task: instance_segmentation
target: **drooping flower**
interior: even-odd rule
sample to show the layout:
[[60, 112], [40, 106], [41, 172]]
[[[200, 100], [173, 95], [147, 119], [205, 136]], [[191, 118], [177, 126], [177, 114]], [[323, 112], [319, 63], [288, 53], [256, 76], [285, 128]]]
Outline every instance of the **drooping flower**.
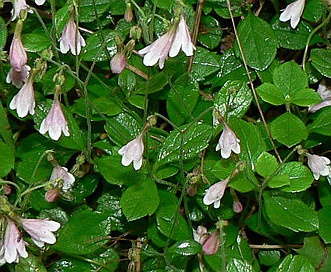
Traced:
[[24, 10], [28, 8], [28, 5], [26, 4], [26, 0], [13, 0], [12, 3], [13, 3], [13, 7], [11, 11], [12, 19], [12, 21], [16, 20], [16, 18], [18, 18], [20, 14], [21, 10]]
[[39, 6], [44, 4], [46, 0], [35, 0], [35, 3]]
[[144, 150], [144, 146], [142, 137], [142, 133], [133, 140], [129, 142], [121, 148], [118, 152], [122, 156], [122, 160], [121, 161], [122, 165], [127, 166], [131, 164], [133, 161], [133, 166], [135, 170], [139, 170], [141, 168], [143, 159], [142, 157]]
[[73, 18], [73, 16], [71, 16], [67, 24], [64, 28], [62, 33], [62, 37], [60, 39], [60, 49], [61, 53], [65, 54], [70, 50], [73, 55], [79, 55], [81, 51], [81, 47], [84, 47], [86, 44], [84, 39], [81, 35]]
[[10, 70], [8, 73], [6, 78], [6, 82], [9, 84], [11, 83], [17, 88], [21, 88], [23, 85], [27, 80], [29, 73], [30, 69], [31, 70], [30, 66], [26, 65], [24, 65], [21, 69], [21, 71], [16, 71], [12, 66]]
[[138, 51], [139, 54], [144, 55], [143, 63], [147, 66], [154, 66], [158, 61], [161, 70], [164, 66], [164, 62], [168, 55], [171, 57], [175, 57], [179, 52], [181, 48], [187, 56], [192, 56], [195, 48], [192, 42], [184, 17], [181, 14], [179, 23], [174, 25], [168, 32], [146, 47]]
[[194, 228], [193, 231], [193, 236], [194, 240], [202, 245], [203, 245], [203, 244], [208, 237], [209, 235], [206, 227], [199, 225], [196, 230]]
[[16, 225], [12, 220], [8, 219], [7, 220], [7, 224], [4, 236], [2, 247], [0, 253], [0, 259], [4, 262], [11, 263], [15, 262], [18, 263], [19, 261], [19, 257], [23, 257], [24, 258], [28, 257], [28, 254], [25, 247], [25, 242], [22, 237], [20, 232]]
[[292, 28], [296, 28], [296, 27], [298, 24], [302, 15], [305, 5], [305, 0], [296, 0], [288, 5], [282, 12], [279, 18], [280, 21], [285, 22], [289, 20], [290, 20], [290, 24]]
[[321, 83], [322, 84], [319, 84], [317, 92], [321, 97], [323, 101], [315, 105], [308, 108], [309, 112], [313, 113], [324, 107], [331, 106], [331, 90], [328, 88], [327, 88], [325, 84]]
[[224, 193], [229, 181], [229, 179], [228, 178], [223, 181], [220, 181], [212, 185], [205, 191], [206, 193], [203, 199], [203, 203], [206, 205], [210, 205], [213, 204], [215, 209], [220, 207], [220, 202], [224, 194]]
[[16, 108], [18, 116], [22, 118], [26, 116], [28, 112], [32, 115], [34, 114], [35, 102], [34, 92], [33, 83], [32, 79], [29, 78], [25, 84], [24, 82], [24, 84], [18, 93], [14, 96], [9, 105], [10, 109], [15, 110]]
[[220, 246], [220, 234], [218, 229], [215, 229], [208, 237], [204, 242], [202, 246], [202, 248], [203, 252], [207, 255], [211, 255], [216, 254]]
[[193, 45], [189, 31], [183, 15], [182, 16], [181, 14], [180, 19], [178, 26], [176, 30], [175, 37], [169, 52], [169, 57], [173, 57], [177, 56], [181, 48], [186, 55], [187, 56], [192, 56], [195, 49], [195, 46]]
[[18, 20], [15, 30], [14, 36], [11, 43], [9, 53], [11, 67], [17, 71], [21, 71], [22, 68], [27, 64], [28, 58], [23, 46], [21, 38], [21, 32], [23, 24], [22, 20]]
[[110, 62], [110, 65], [112, 73], [116, 74], [120, 74], [126, 66], [126, 62], [127, 63], [125, 54], [122, 52], [117, 52], [114, 56]]
[[24, 230], [30, 235], [34, 243], [39, 247], [43, 247], [45, 243], [52, 244], [56, 243], [56, 238], [53, 232], [57, 231], [60, 227], [61, 226], [58, 222], [46, 219], [21, 219]]
[[314, 155], [308, 153], [306, 154], [308, 161], [308, 165], [312, 172], [315, 179], [316, 180], [318, 180], [320, 176], [320, 175], [325, 176], [327, 176], [331, 174], [330, 165], [330, 160], [326, 157], [322, 156]]
[[224, 125], [223, 131], [219, 139], [218, 143], [216, 147], [216, 151], [222, 150], [221, 151], [221, 156], [226, 159], [230, 157], [232, 151], [237, 154], [239, 154], [241, 150], [239, 144], [240, 140], [236, 137], [236, 135], [225, 122]]
[[61, 192], [60, 188], [54, 188], [47, 190], [47, 192], [45, 194], [45, 199], [46, 201], [51, 203], [52, 202], [56, 202], [59, 197], [61, 193]]
[[[66, 192], [71, 188], [75, 181], [75, 177], [70, 173], [66, 167], [63, 167], [57, 164], [56, 164], [53, 169], [50, 179], [50, 181], [56, 182], [59, 180], [63, 181], [62, 182], [62, 191]], [[58, 184], [55, 184], [53, 185], [58, 186]]]
[[62, 131], [65, 136], [69, 136], [70, 134], [68, 129], [68, 125], [64, 115], [59, 101], [58, 98], [55, 98], [52, 106], [48, 114], [44, 120], [42, 122], [40, 126], [39, 132], [44, 135], [48, 130], [50, 138], [57, 141], [60, 138]]

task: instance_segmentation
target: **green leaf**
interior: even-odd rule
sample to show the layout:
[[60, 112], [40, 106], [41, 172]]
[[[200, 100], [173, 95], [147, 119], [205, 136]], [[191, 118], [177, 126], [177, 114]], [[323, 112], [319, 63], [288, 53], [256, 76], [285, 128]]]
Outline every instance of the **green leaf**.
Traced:
[[328, 136], [331, 136], [331, 117], [330, 119], [331, 113], [331, 107], [325, 107], [314, 114], [314, 121], [310, 124], [307, 126], [309, 131], [317, 133]]
[[127, 167], [121, 165], [121, 157], [117, 155], [113, 156], [104, 156], [100, 158], [95, 158], [95, 164], [97, 167], [97, 169], [105, 179], [105, 180], [111, 184], [118, 185], [124, 185], [128, 186], [131, 184], [137, 183], [145, 179], [145, 175], [144, 175], [139, 172], [135, 171], [131, 165]]
[[305, 237], [304, 240], [304, 244], [301, 248], [296, 250], [297, 254], [298, 252], [300, 256], [305, 256], [310, 262], [313, 266], [317, 268], [322, 263], [323, 263], [325, 256], [325, 249], [322, 245], [319, 237], [317, 236], [313, 236], [311, 237]]
[[246, 71], [243, 65], [241, 60], [238, 58], [236, 56], [233, 49], [229, 49], [223, 54], [222, 54], [219, 65], [220, 66], [219, 71], [216, 76], [211, 83], [213, 84], [213, 87], [219, 86], [223, 86], [225, 82], [230, 81], [236, 80], [240, 80], [246, 82], [248, 82], [248, 78], [246, 74]]
[[203, 124], [198, 123], [190, 126], [186, 125], [181, 127], [179, 131], [174, 129], [166, 139], [159, 153], [158, 158], [159, 161], [157, 162], [158, 166], [175, 161], [186, 160], [195, 157], [208, 146], [208, 143], [212, 134], [213, 130], [210, 126]]
[[267, 215], [274, 224], [287, 228], [296, 232], [301, 231], [305, 232], [309, 232], [317, 230], [319, 226], [319, 223], [317, 213], [312, 209], [308, 207], [305, 203], [298, 199], [289, 198], [263, 193], [264, 203], [264, 207]]
[[288, 254], [274, 271], [277, 272], [314, 272], [315, 270], [311, 263], [303, 256], [298, 256], [300, 255], [293, 256], [292, 254]]
[[157, 188], [154, 181], [146, 179], [136, 183], [128, 188], [123, 194], [120, 203], [122, 210], [128, 221], [132, 221], [143, 217], [147, 215], [152, 215], [158, 207], [159, 203], [159, 198]]
[[102, 13], [106, 12], [111, 4], [108, 0], [96, 0], [92, 1], [88, 0], [80, 0], [79, 7], [80, 8], [79, 13], [79, 18], [80, 22], [92, 22], [102, 15]]
[[100, 248], [104, 244], [109, 240], [101, 238], [109, 234], [110, 226], [103, 223], [106, 215], [101, 215], [92, 211], [88, 209], [85, 209], [74, 214], [60, 231], [58, 235], [57, 243], [51, 247], [55, 250], [70, 254], [83, 255], [92, 253]]
[[249, 13], [246, 18], [239, 23], [238, 29], [238, 33], [247, 63], [251, 67], [258, 70], [263, 70], [267, 68], [271, 63], [276, 55], [277, 45], [277, 40], [271, 27], [271, 26], [262, 19], [253, 15], [254, 14]]
[[268, 187], [273, 188], [279, 188], [288, 185], [289, 187], [290, 183], [290, 176], [287, 174], [277, 174], [277, 175], [271, 178], [268, 182]]
[[252, 95], [246, 83], [242, 81], [234, 80], [236, 81], [227, 81], [222, 88], [216, 95], [214, 102], [214, 116], [216, 112], [227, 118], [234, 116], [240, 118], [245, 114], [249, 107], [251, 103], [252, 99]]
[[274, 119], [271, 124], [270, 128], [273, 138], [280, 142], [288, 147], [292, 147], [293, 145], [297, 144], [302, 140], [307, 139], [308, 135], [308, 131], [302, 121], [296, 116], [288, 112], [287, 112]]
[[331, 78], [331, 50], [329, 49], [324, 49], [316, 48], [311, 50], [310, 57], [311, 58], [313, 67], [317, 69], [321, 74], [329, 78]]
[[260, 156], [257, 159], [255, 166], [255, 168], [258, 174], [259, 174], [263, 177], [266, 177], [273, 174], [276, 170], [278, 166], [278, 163], [276, 158], [272, 155], [266, 152], [262, 152]]
[[1, 16], [0, 19], [0, 51], [4, 51], [3, 50], [6, 44], [7, 38], [7, 27], [5, 22]]
[[311, 1], [307, 1], [304, 9], [303, 18], [312, 22], [316, 23], [322, 19], [325, 14], [327, 7], [326, 3], [322, 0], [309, 0]]
[[193, 117], [192, 112], [196, 105], [200, 94], [198, 85], [195, 81], [191, 79], [189, 75], [184, 74], [175, 81], [172, 85], [168, 96], [166, 105], [168, 114], [172, 122], [177, 125], [181, 125], [187, 121], [192, 121]]
[[39, 258], [32, 254], [29, 254], [27, 258], [20, 258], [18, 264], [15, 265], [15, 271], [18, 272], [36, 272], [34, 271], [42, 272], [46, 272], [47, 270], [43, 264], [40, 258]]
[[[279, 19], [279, 15], [276, 15], [272, 20], [271, 25], [274, 31], [274, 33], [277, 38], [279, 46], [283, 48], [294, 50], [301, 50], [305, 48], [308, 38], [314, 28], [309, 24], [303, 21], [293, 30], [288, 22], [281, 22]], [[322, 40], [316, 33], [310, 41], [310, 45], [316, 44], [317, 42], [321, 42]]]
[[331, 223], [331, 216], [330, 218], [331, 210], [331, 206], [325, 206], [317, 212], [318, 214], [320, 224], [319, 231], [319, 236], [323, 239], [324, 243], [329, 244], [331, 243], [331, 231], [330, 227]]
[[247, 261], [234, 258], [231, 258], [229, 262], [227, 263], [226, 270], [228, 272], [254, 272], [252, 265], [247, 262]]
[[301, 91], [295, 93], [291, 95], [291, 102], [296, 105], [303, 106], [309, 106], [317, 104], [323, 101], [321, 97], [315, 90], [306, 88], [308, 89], [299, 90]]
[[182, 215], [178, 210], [179, 206], [178, 199], [171, 193], [167, 191], [163, 190], [159, 190], [160, 203], [158, 208], [155, 213], [156, 216], [157, 228], [161, 233], [167, 237], [169, 237], [174, 240], [179, 241], [191, 239], [192, 230], [189, 229], [187, 222]]
[[10, 146], [6, 144], [1, 140], [0, 141], [0, 162], [1, 160], [0, 169], [0, 177], [3, 177], [7, 175], [10, 171], [10, 170], [14, 168], [15, 157], [13, 151]]
[[172, 7], [174, 0], [152, 0], [152, 1], [156, 6], [160, 8], [169, 10]]
[[117, 48], [115, 40], [117, 36], [121, 37], [121, 34], [115, 31], [109, 31], [104, 30], [96, 32], [90, 36], [86, 40], [86, 46], [82, 50], [81, 56], [82, 60], [87, 61], [101, 61], [110, 60], [110, 58], [114, 56], [117, 51]]
[[47, 48], [51, 45], [51, 42], [49, 38], [43, 33], [42, 29], [38, 29], [38, 32], [36, 33], [29, 33], [22, 35], [22, 41], [24, 45], [25, 50], [29, 52], [39, 52]]
[[196, 241], [190, 240], [185, 240], [183, 241], [179, 241], [170, 247], [169, 248], [167, 252], [173, 254], [175, 254], [185, 256], [189, 256], [197, 254], [201, 252], [202, 251], [202, 247], [201, 244], [197, 243]]
[[220, 66], [221, 64], [219, 60], [219, 56], [214, 53], [216, 52], [209, 51], [206, 49], [201, 47], [197, 47], [194, 58], [193, 62], [192, 71], [191, 73], [193, 78], [198, 82], [203, 80], [208, 76], [218, 71], [219, 71]]
[[3, 106], [1, 102], [0, 105], [0, 121], [1, 119], [0, 126], [0, 134], [5, 143], [11, 148], [12, 152], [15, 152], [15, 148], [13, 138], [12, 133], [10, 129], [8, 129], [10, 126], [8, 120], [7, 115]]
[[218, 46], [221, 41], [222, 36], [222, 32], [220, 24], [218, 20], [211, 16], [206, 16], [202, 17], [201, 22], [200, 24], [206, 29], [208, 30], [204, 31], [199, 31], [198, 41], [204, 46], [209, 49], [213, 49]]
[[291, 95], [303, 89], [306, 89], [308, 85], [308, 79], [306, 74], [299, 65], [292, 61], [285, 63], [274, 69], [273, 75], [273, 79], [274, 83], [279, 89], [283, 94], [283, 95], [287, 101], [290, 101]]
[[310, 170], [300, 162], [289, 162], [284, 165], [279, 172], [279, 174], [288, 176], [290, 182], [289, 186], [285, 186], [280, 190], [287, 192], [300, 192], [305, 190], [309, 188], [314, 180], [314, 178]]
[[259, 86], [256, 90], [259, 96], [266, 102], [270, 104], [278, 106], [284, 104], [285, 104], [285, 102], [283, 94], [278, 87], [273, 84], [269, 83], [263, 83], [263, 84]]
[[270, 266], [274, 265], [279, 261], [281, 257], [280, 252], [279, 250], [259, 250], [258, 252], [258, 256], [259, 260], [262, 265]]

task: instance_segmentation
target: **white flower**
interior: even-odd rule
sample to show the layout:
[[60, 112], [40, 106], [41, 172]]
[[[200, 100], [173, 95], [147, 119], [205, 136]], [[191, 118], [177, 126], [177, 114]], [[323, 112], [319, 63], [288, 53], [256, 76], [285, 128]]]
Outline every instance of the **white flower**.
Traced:
[[181, 14], [179, 24], [175, 25], [165, 34], [148, 46], [138, 51], [138, 54], [145, 55], [143, 61], [144, 65], [149, 66], [154, 66], [158, 61], [161, 70], [164, 66], [164, 62], [168, 55], [168, 53], [170, 57], [175, 57], [179, 52], [181, 48], [187, 56], [192, 56], [195, 48], [192, 42], [184, 17]]
[[313, 113], [324, 107], [331, 106], [331, 90], [325, 86], [326, 85], [322, 83], [320, 84], [319, 84], [317, 92], [321, 97], [323, 100], [323, 101], [313, 106], [311, 106], [308, 108], [309, 112]]
[[31, 70], [30, 66], [26, 65], [24, 65], [21, 69], [21, 71], [16, 71], [12, 66], [11, 68], [7, 75], [6, 80], [6, 81], [9, 85], [11, 83], [17, 88], [21, 88], [23, 85], [27, 80], [29, 73], [30, 69]]
[[164, 62], [167, 57], [172, 44], [172, 42], [174, 38], [174, 30], [172, 29], [148, 46], [138, 51], [139, 54], [144, 55], [145, 55], [143, 61], [144, 65], [148, 66], [152, 66], [159, 62], [159, 66], [161, 70], [164, 66]]
[[[27, 5], [25, 0], [13, 0], [12, 3], [13, 3], [13, 7], [11, 11], [12, 19], [13, 22], [17, 17], [18, 19], [19, 13], [20, 15], [21, 10], [27, 9], [28, 5]], [[6, 0], [5, 2], [7, 2]]]
[[232, 131], [228, 125], [224, 123], [224, 126], [223, 131], [219, 139], [218, 143], [216, 147], [216, 151], [222, 150], [221, 151], [221, 156], [226, 159], [230, 157], [231, 151], [232, 151], [237, 154], [239, 154], [241, 150], [239, 144], [240, 140], [236, 137], [236, 134]]
[[6, 262], [8, 263], [19, 262], [19, 257], [23, 257], [24, 258], [28, 257], [28, 254], [25, 247], [25, 243], [23, 239], [19, 230], [16, 225], [12, 220], [8, 219], [7, 220], [7, 224], [6, 229], [4, 234], [4, 238], [2, 242], [0, 253], [0, 259], [2, 263]]
[[285, 22], [289, 20], [290, 20], [290, 24], [292, 28], [296, 28], [299, 22], [305, 6], [305, 0], [296, 0], [288, 5], [282, 12], [279, 18], [280, 21]]
[[180, 19], [178, 26], [176, 30], [175, 37], [169, 52], [169, 57], [173, 57], [177, 56], [180, 50], [181, 48], [186, 55], [187, 56], [192, 56], [193, 54], [193, 50], [195, 50], [195, 46], [193, 44], [191, 40], [191, 38], [187, 25], [183, 16], [181, 14]]
[[[67, 192], [72, 186], [75, 181], [75, 177], [70, 173], [66, 167], [63, 167], [57, 164], [54, 166], [50, 179], [50, 181], [54, 181], [55, 182], [60, 179], [61, 179], [63, 183], [62, 187], [62, 191]], [[57, 184], [54, 185], [57, 186]]]
[[312, 172], [315, 179], [316, 180], [318, 180], [320, 176], [320, 175], [325, 176], [327, 176], [331, 174], [330, 168], [329, 163], [330, 165], [330, 160], [324, 156], [312, 155], [308, 153], [306, 155], [308, 159], [308, 165]]
[[43, 247], [44, 243], [53, 244], [56, 242], [56, 238], [53, 232], [57, 231], [60, 227], [61, 226], [58, 222], [46, 219], [22, 219], [22, 223], [23, 227], [28, 234], [30, 235], [34, 243], [39, 247]]
[[35, 102], [33, 83], [32, 81], [28, 79], [27, 81], [22, 87], [18, 93], [14, 96], [9, 105], [10, 109], [15, 110], [16, 108], [18, 116], [22, 118], [26, 116], [28, 112], [32, 115], [34, 114]]
[[127, 63], [125, 54], [121, 52], [117, 52], [114, 56], [110, 62], [110, 66], [112, 73], [116, 74], [120, 74], [126, 66]]
[[35, 3], [40, 6], [41, 5], [43, 5], [44, 4], [46, 0], [35, 0]]
[[21, 39], [20, 35], [14, 35], [14, 37], [12, 40], [9, 53], [10, 61], [11, 66], [17, 71], [21, 71], [21, 70], [26, 64], [28, 60], [27, 57], [27, 55], [24, 49]]
[[142, 164], [142, 157], [144, 150], [144, 146], [142, 137], [141, 133], [138, 137], [131, 141], [121, 148], [118, 152], [122, 156], [122, 160], [121, 161], [122, 165], [127, 166], [131, 164], [131, 162], [133, 162], [133, 166], [135, 170], [139, 170], [141, 168]]
[[229, 179], [228, 178], [223, 181], [220, 181], [210, 186], [206, 191], [206, 193], [203, 199], [203, 203], [206, 205], [209, 205], [214, 204], [214, 208], [219, 208], [220, 206], [220, 201], [222, 198], [229, 181]]
[[40, 126], [39, 132], [44, 135], [48, 130], [50, 138], [54, 140], [59, 140], [62, 131], [65, 136], [69, 136], [71, 134], [69, 134], [67, 122], [65, 118], [58, 99], [55, 99], [51, 108], [48, 114], [44, 120], [42, 122]]
[[60, 47], [61, 53], [65, 54], [70, 50], [73, 55], [79, 55], [81, 50], [81, 47], [84, 47], [86, 44], [84, 39], [79, 32], [77, 26], [72, 17], [71, 17], [68, 22], [66, 26], [64, 28], [62, 33], [62, 37], [60, 39]]

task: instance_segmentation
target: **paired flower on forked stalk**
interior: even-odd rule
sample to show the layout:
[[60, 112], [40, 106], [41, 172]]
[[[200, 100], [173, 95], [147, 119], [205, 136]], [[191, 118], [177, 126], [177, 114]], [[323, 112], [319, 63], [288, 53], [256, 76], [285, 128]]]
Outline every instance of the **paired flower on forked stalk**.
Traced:
[[60, 49], [61, 53], [65, 54], [70, 50], [73, 55], [79, 55], [81, 51], [81, 47], [84, 47], [86, 44], [84, 38], [82, 37], [74, 20], [74, 10], [72, 10], [71, 13], [69, 20], [67, 24], [64, 28], [60, 40]]
[[207, 255], [211, 255], [216, 254], [218, 250], [220, 245], [220, 234], [218, 229], [215, 229], [212, 233], [208, 233], [207, 228], [203, 226], [199, 226], [198, 225], [197, 230], [193, 230], [193, 236], [194, 240], [202, 245], [202, 249], [203, 253]]
[[330, 161], [327, 157], [309, 154], [309, 153], [304, 154], [307, 156], [308, 161], [308, 165], [312, 172], [315, 179], [316, 180], [317, 180], [321, 177], [319, 176], [329, 176], [331, 173], [330, 165]]
[[59, 100], [59, 95], [61, 91], [61, 87], [60, 85], [56, 85], [53, 104], [48, 114], [45, 119], [41, 123], [39, 131], [41, 134], [45, 134], [47, 131], [49, 134], [50, 138], [56, 141], [59, 139], [62, 133], [66, 136], [70, 135], [68, 128], [68, 127], [67, 121], [63, 113]]
[[305, 0], [296, 0], [288, 5], [282, 12], [279, 18], [280, 21], [285, 22], [290, 20], [290, 24], [292, 28], [296, 28], [296, 27], [298, 24], [302, 15], [305, 5]]
[[138, 51], [139, 54], [144, 55], [143, 63], [147, 66], [154, 66], [158, 61], [161, 70], [164, 66], [164, 62], [168, 56], [175, 57], [179, 52], [181, 48], [187, 56], [192, 56], [195, 49], [195, 47], [192, 42], [188, 28], [183, 15], [180, 15], [179, 23], [175, 18], [175, 22], [169, 31], [151, 44], [144, 48]]
[[1, 213], [0, 224], [3, 231], [0, 236], [0, 264], [19, 262], [19, 257], [27, 258], [28, 254], [26, 247], [27, 243], [23, 240], [23, 233], [21, 229], [25, 230], [31, 237], [33, 242], [39, 247], [42, 248], [45, 243], [52, 244], [56, 243], [56, 236], [52, 233], [56, 231], [61, 227], [58, 222], [47, 219], [24, 219], [14, 214], [13, 210], [6, 197], [2, 196], [0, 199], [1, 207], [0, 205]]

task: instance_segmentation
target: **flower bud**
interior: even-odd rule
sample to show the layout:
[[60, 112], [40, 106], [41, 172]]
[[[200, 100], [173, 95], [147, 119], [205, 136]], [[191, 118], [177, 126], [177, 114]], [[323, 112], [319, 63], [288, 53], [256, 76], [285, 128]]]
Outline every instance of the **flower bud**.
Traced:
[[113, 58], [112, 59], [110, 63], [110, 65], [112, 73], [116, 74], [120, 74], [126, 66], [126, 56], [121, 52], [117, 52]]

